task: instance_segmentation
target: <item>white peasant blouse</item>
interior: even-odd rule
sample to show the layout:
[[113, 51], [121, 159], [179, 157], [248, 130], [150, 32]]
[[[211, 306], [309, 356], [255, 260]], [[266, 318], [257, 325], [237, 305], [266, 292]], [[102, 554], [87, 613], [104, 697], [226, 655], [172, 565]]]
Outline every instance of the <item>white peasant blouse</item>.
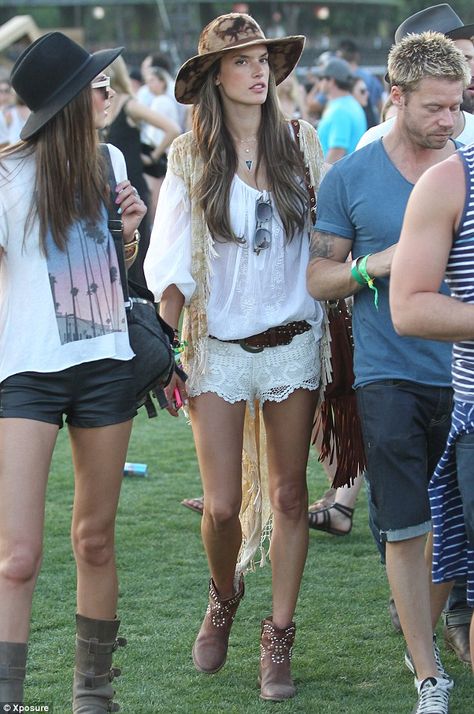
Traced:
[[[297, 233], [289, 243], [285, 242], [284, 230], [270, 192], [253, 189], [235, 174], [231, 187], [230, 196], [230, 219], [234, 234], [242, 238], [242, 243], [214, 241], [210, 267], [210, 293], [207, 308], [208, 333], [221, 340], [241, 339], [293, 321], [306, 320], [311, 324], [317, 340], [321, 339], [323, 311], [320, 305], [306, 290], [306, 270], [309, 259], [309, 237], [306, 230]], [[154, 225], [144, 267], [147, 283], [158, 302], [167, 286], [175, 284], [188, 304], [194, 292], [196, 284], [191, 273], [191, 216], [190, 203], [184, 182], [168, 168], [160, 193]], [[271, 245], [257, 254], [253, 248], [256, 220], [256, 201], [263, 195], [272, 202], [272, 217], [267, 225], [271, 233]]]

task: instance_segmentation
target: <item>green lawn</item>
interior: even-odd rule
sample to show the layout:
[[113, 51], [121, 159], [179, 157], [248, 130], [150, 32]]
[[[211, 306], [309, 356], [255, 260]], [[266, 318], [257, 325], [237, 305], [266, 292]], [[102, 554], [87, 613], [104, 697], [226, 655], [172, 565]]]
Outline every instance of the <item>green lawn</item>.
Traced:
[[[135, 424], [128, 460], [148, 462], [149, 478], [125, 478], [117, 526], [117, 546], [120, 577], [119, 617], [129, 645], [117, 653], [116, 663], [124, 673], [116, 682], [123, 714], [141, 714], [183, 712], [213, 714], [217, 713], [298, 712], [321, 714], [410, 714], [416, 698], [412, 677], [403, 664], [404, 640], [392, 630], [387, 609], [388, 587], [368, 529], [364, 494], [360, 497], [351, 536], [338, 538], [311, 531], [307, 565], [296, 615], [297, 634], [292, 667], [299, 692], [295, 699], [279, 705], [258, 700], [259, 621], [270, 613], [270, 569], [266, 567], [246, 576], [246, 594], [233, 628], [227, 664], [219, 674], [207, 677], [194, 671], [190, 650], [206, 606], [208, 574], [199, 532], [200, 516], [180, 506], [180, 499], [200, 494], [199, 478], [190, 429], [183, 416], [174, 420], [165, 413], [150, 421], [141, 413]], [[44, 562], [35, 596], [25, 703], [53, 702], [55, 714], [69, 713], [74, 641], [75, 575], [69, 533], [73, 488], [66, 429], [59, 438], [49, 485]], [[456, 680], [451, 709], [452, 714], [473, 714], [472, 674], [441, 646], [444, 661]], [[308, 473], [311, 496], [319, 495], [327, 485], [314, 455]]]

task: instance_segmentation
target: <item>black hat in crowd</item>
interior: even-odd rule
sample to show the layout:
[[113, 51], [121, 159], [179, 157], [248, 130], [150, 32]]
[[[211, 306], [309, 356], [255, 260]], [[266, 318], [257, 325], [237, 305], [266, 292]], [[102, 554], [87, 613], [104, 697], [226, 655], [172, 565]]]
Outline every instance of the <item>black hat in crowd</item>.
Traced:
[[11, 84], [15, 91], [30, 109], [31, 113], [20, 134], [21, 139], [25, 140], [31, 137], [58, 113], [123, 51], [123, 47], [103, 50], [91, 54], [72, 40], [60, 32], [51, 32], [44, 35], [27, 47], [14, 64], [11, 74]]
[[449, 4], [440, 4], [438, 5], [429, 7], [414, 14], [402, 22], [395, 32], [395, 44], [401, 41], [407, 34], [411, 33], [418, 34], [427, 31], [435, 31], [445, 35], [453, 40], [460, 39], [469, 39], [474, 36], [474, 24], [465, 25]]

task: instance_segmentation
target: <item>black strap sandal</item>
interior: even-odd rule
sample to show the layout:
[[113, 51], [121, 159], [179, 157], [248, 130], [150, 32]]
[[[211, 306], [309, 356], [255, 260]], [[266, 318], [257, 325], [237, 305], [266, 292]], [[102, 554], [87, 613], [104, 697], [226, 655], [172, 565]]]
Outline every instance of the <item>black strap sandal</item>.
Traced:
[[[335, 503], [328, 507], [314, 512], [308, 512], [308, 520], [309, 528], [326, 532], [332, 535], [344, 536], [349, 534], [352, 529], [352, 522], [354, 509], [338, 503]], [[350, 526], [347, 531], [336, 528], [331, 525], [331, 509], [335, 509], [350, 519]], [[322, 521], [318, 523], [318, 519], [322, 516]]]

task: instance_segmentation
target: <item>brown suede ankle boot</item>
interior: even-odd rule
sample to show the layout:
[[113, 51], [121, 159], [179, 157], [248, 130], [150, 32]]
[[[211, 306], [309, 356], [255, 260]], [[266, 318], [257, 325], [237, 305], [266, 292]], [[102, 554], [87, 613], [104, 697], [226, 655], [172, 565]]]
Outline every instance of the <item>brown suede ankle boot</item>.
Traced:
[[23, 704], [23, 687], [26, 669], [27, 649], [27, 644], [23, 643], [8, 642], [0, 641], [0, 702], [4, 704]]
[[120, 706], [112, 701], [115, 693], [112, 683], [113, 677], [120, 676], [120, 670], [112, 667], [112, 656], [117, 647], [125, 646], [126, 642], [125, 638], [117, 638], [120, 620], [98, 620], [76, 615], [76, 665], [74, 673], [73, 704], [73, 714], [102, 714], [106, 712], [119, 712]]
[[192, 650], [194, 664], [197, 670], [209, 674], [215, 673], [221, 669], [226, 660], [230, 631], [237, 609], [244, 594], [244, 581], [241, 575], [237, 593], [227, 600], [222, 600], [212, 579], [209, 585], [209, 602], [204, 619]]
[[291, 658], [296, 628], [293, 622], [284, 629], [280, 629], [273, 625], [272, 617], [261, 621], [261, 640], [260, 673], [259, 682], [261, 686], [261, 698], [267, 700], [280, 701], [291, 698], [295, 695], [296, 691], [291, 676]]

